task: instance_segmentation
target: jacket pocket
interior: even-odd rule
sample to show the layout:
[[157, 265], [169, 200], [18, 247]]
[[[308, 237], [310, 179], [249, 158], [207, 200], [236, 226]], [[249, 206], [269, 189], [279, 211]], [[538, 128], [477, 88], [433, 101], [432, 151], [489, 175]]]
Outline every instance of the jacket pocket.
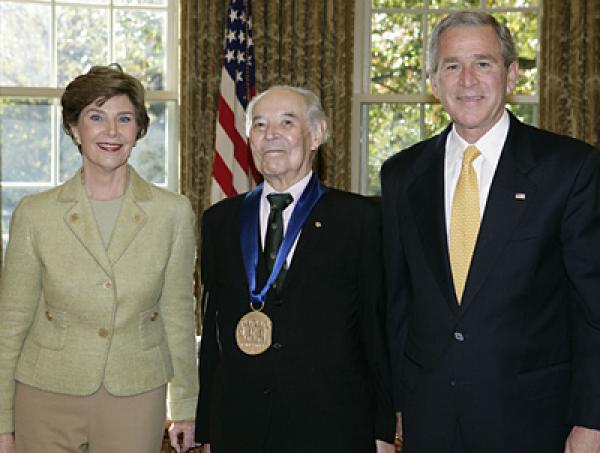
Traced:
[[66, 313], [58, 311], [48, 308], [44, 313], [40, 313], [34, 322], [32, 330], [32, 337], [35, 343], [44, 348], [55, 350], [61, 350], [64, 348], [69, 324], [67, 318]]
[[570, 384], [570, 370], [571, 372], [570, 362], [564, 362], [536, 370], [523, 373], [518, 375], [519, 389], [522, 398], [526, 400], [533, 400], [548, 397], [566, 392]]
[[153, 307], [153, 308], [140, 313], [140, 339], [142, 347], [145, 350], [158, 346], [164, 341], [165, 336], [163, 323], [157, 306]]

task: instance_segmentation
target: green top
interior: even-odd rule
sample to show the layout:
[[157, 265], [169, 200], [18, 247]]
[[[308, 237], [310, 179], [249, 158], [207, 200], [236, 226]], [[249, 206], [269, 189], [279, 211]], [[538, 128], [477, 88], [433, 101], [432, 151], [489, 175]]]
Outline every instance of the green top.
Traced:
[[101, 237], [105, 247], [108, 248], [110, 240], [123, 200], [123, 196], [110, 200], [103, 201], [90, 199], [90, 201]]

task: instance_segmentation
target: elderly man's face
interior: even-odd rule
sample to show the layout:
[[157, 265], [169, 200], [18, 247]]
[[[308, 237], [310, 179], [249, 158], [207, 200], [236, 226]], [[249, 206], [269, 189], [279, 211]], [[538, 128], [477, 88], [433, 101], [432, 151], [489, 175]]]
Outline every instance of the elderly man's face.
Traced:
[[306, 106], [303, 97], [295, 92], [284, 89], [274, 89], [262, 97], [255, 105], [253, 112], [252, 124], [249, 137], [254, 161], [257, 169], [274, 188], [279, 191], [285, 190], [307, 175], [311, 169], [312, 153], [320, 144], [320, 135], [311, 132], [306, 115]]

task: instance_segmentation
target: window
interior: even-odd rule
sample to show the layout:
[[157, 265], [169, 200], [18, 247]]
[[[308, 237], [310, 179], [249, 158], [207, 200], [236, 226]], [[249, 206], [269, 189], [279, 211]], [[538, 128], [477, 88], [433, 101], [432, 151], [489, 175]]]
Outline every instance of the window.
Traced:
[[11, 213], [22, 196], [56, 186], [72, 176], [81, 164], [80, 155], [69, 137], [61, 130], [60, 97], [66, 84], [76, 76], [87, 71], [91, 66], [119, 62], [125, 71], [139, 78], [147, 90], [146, 99], [151, 121], [147, 135], [139, 141], [129, 161], [150, 182], [176, 190], [178, 182], [177, 138], [177, 0], [0, 0], [0, 131], [2, 215], [2, 240], [6, 241]]
[[507, 99], [509, 109], [526, 123], [537, 124], [538, 113], [537, 78], [538, 58], [539, 0], [356, 0], [355, 81], [353, 103], [353, 147], [352, 176], [353, 190], [370, 195], [379, 194], [379, 169], [384, 160], [399, 151], [442, 130], [450, 122], [448, 117], [432, 94], [427, 82], [425, 61], [429, 35], [436, 23], [447, 14], [458, 9], [478, 9], [488, 11], [500, 21], [507, 24], [513, 36], [519, 55], [520, 74], [514, 94]]

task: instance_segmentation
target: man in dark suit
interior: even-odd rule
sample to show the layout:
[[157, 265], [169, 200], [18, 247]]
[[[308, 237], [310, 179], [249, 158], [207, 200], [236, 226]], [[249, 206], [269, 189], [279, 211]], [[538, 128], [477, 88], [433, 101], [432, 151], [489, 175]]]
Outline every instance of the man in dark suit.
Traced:
[[312, 453], [338, 451], [359, 453], [392, 451], [395, 424], [384, 322], [385, 307], [379, 207], [366, 198], [323, 186], [311, 170], [313, 155], [327, 135], [326, 118], [318, 98], [307, 90], [289, 87], [274, 87], [253, 99], [248, 108], [247, 130], [256, 167], [264, 177], [264, 183], [247, 194], [224, 200], [207, 210], [202, 221], [202, 278], [205, 300], [199, 371], [200, 383], [196, 431], [196, 441], [209, 445], [213, 453]]
[[513, 90], [518, 72], [516, 52], [509, 30], [483, 12], [457, 12], [441, 21], [431, 35], [429, 71], [433, 92], [454, 122], [439, 135], [398, 153], [386, 162], [381, 171], [384, 219], [384, 252], [389, 293], [388, 322], [395, 402], [406, 453], [464, 452], [469, 453], [588, 453], [600, 451], [600, 308], [600, 153], [584, 143], [527, 126], [505, 110], [504, 96]]

